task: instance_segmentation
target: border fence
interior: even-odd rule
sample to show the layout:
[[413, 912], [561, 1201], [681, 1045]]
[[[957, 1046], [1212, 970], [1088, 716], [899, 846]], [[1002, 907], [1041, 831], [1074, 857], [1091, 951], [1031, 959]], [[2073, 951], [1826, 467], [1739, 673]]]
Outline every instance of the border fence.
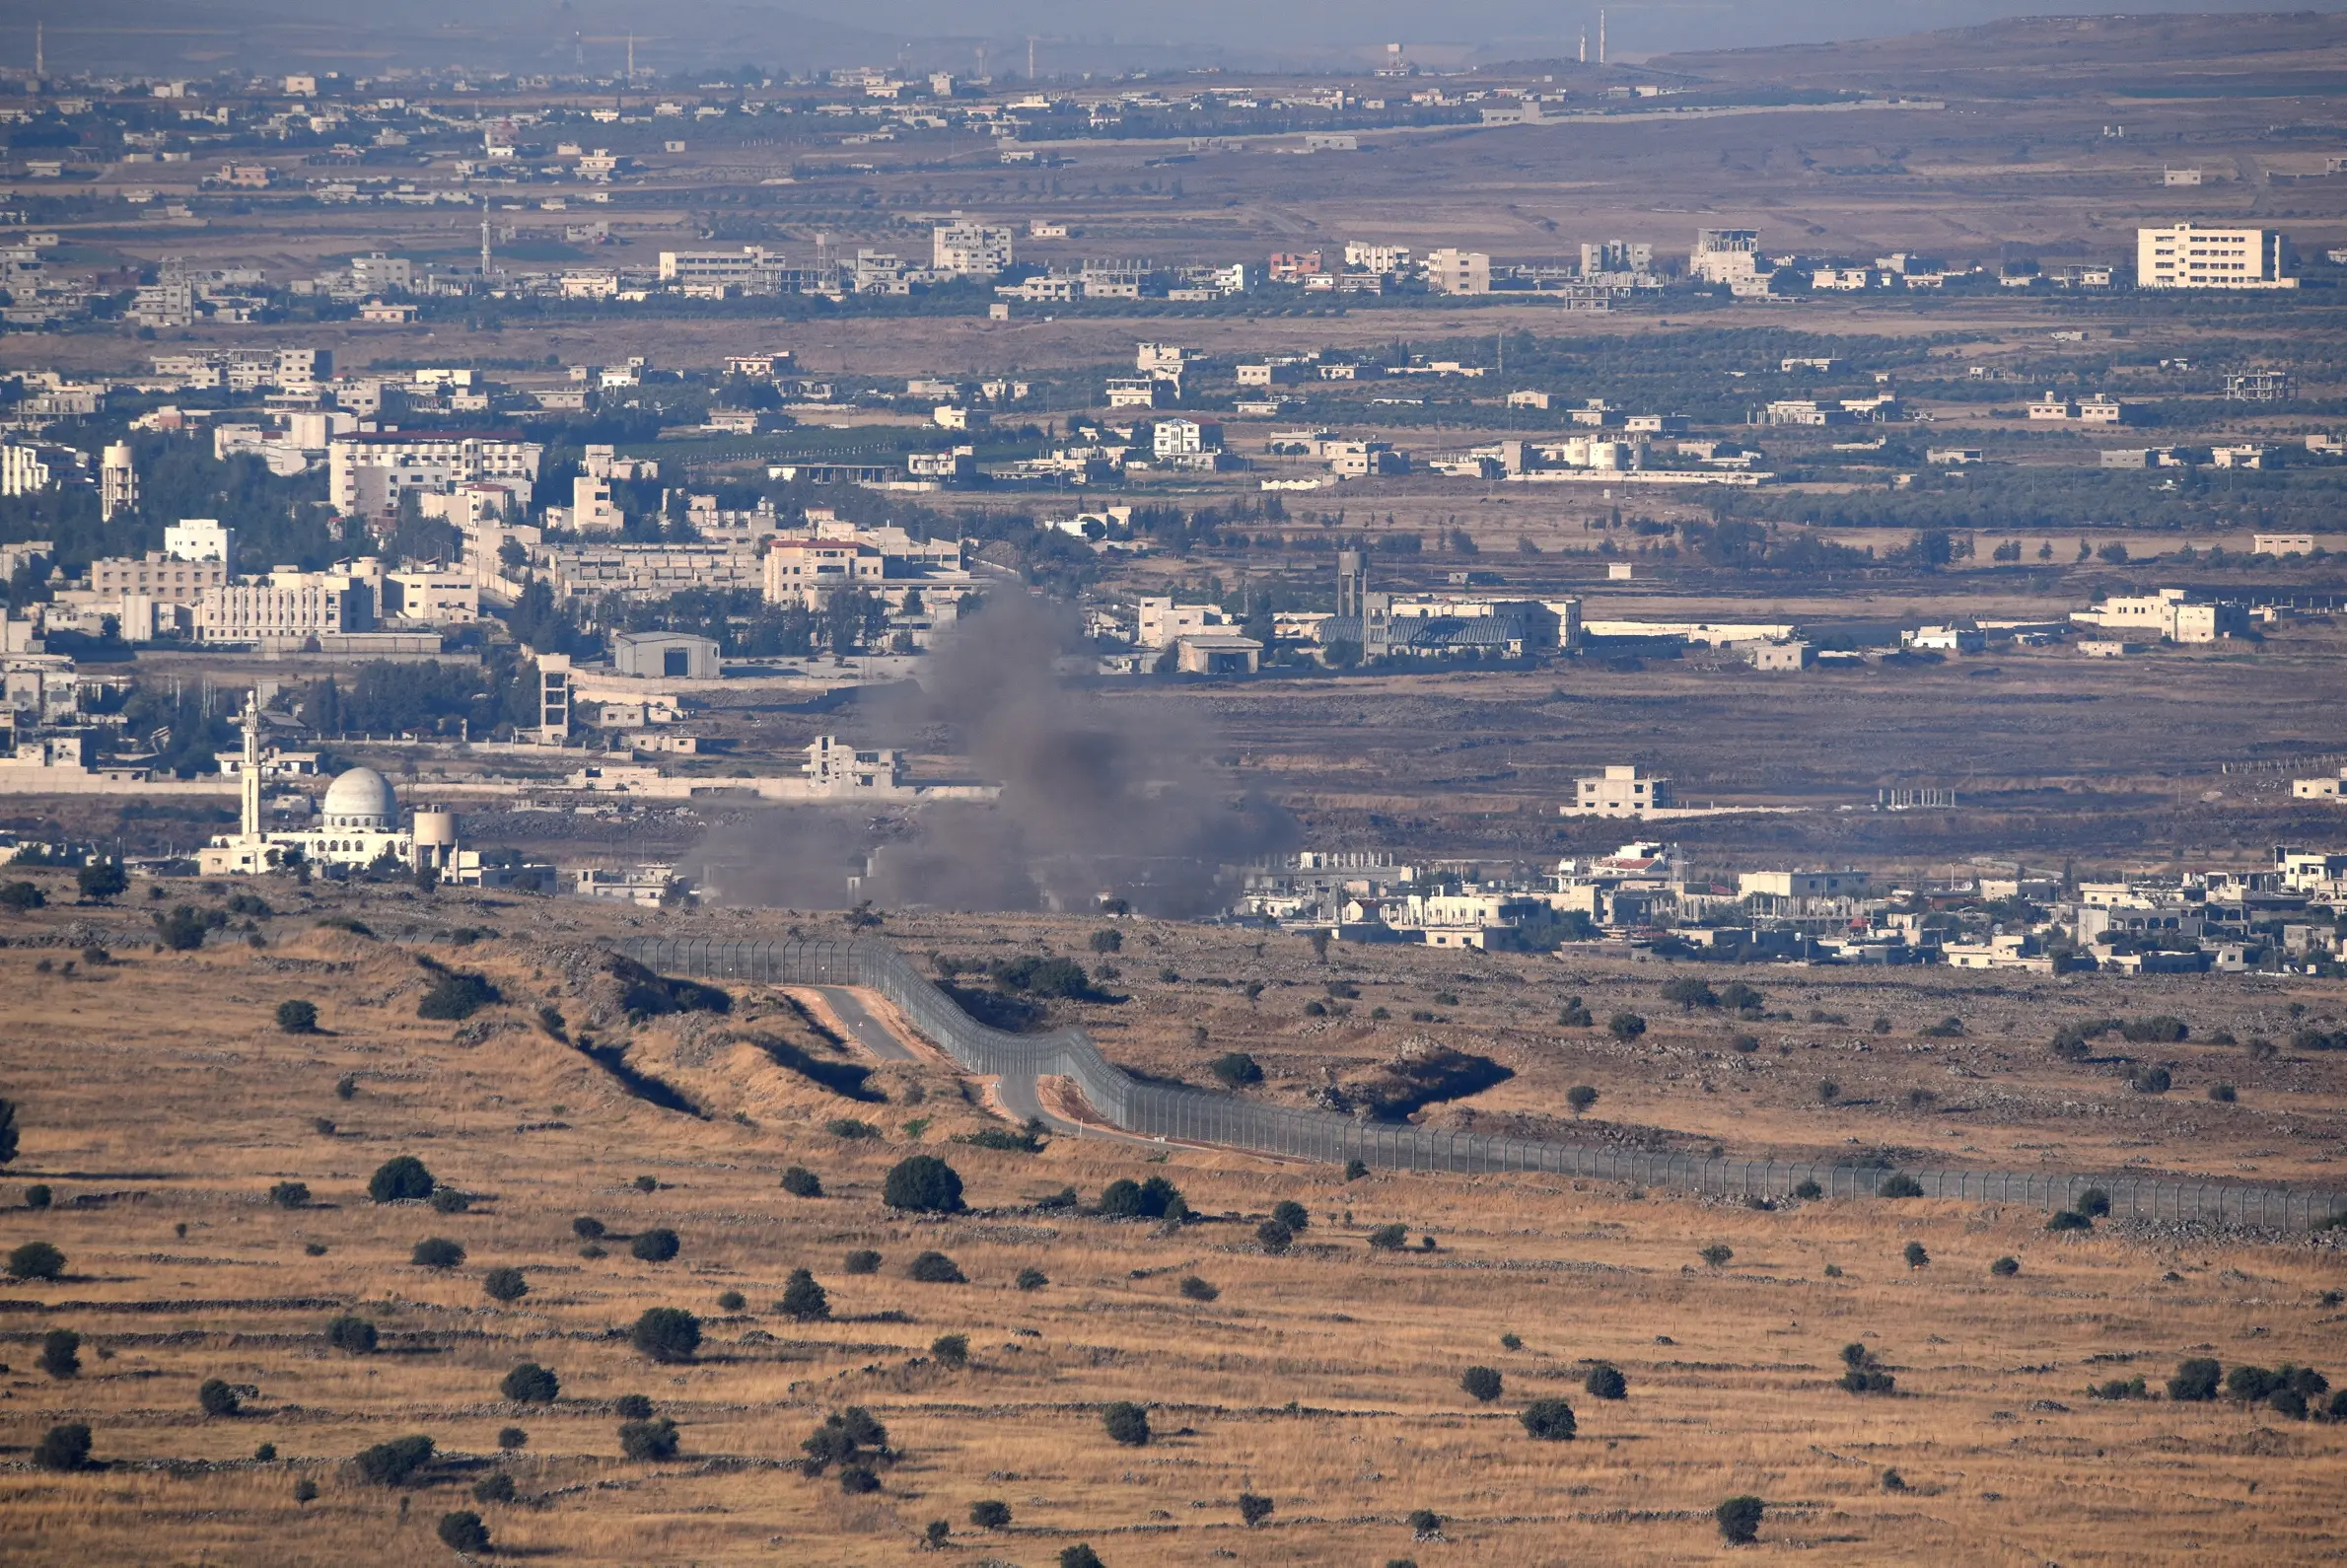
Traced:
[[1135, 1134], [1326, 1163], [1362, 1162], [1376, 1168], [1468, 1174], [1524, 1172], [1618, 1181], [1726, 1196], [1783, 1197], [1810, 1181], [1827, 1196], [1873, 1196], [1893, 1174], [1911, 1176], [1924, 1196], [2031, 1206], [2049, 1212], [2073, 1207], [2091, 1189], [2107, 1194], [2113, 1215], [2174, 1221], [2199, 1220], [2273, 1229], [2311, 1229], [2347, 1210], [2347, 1193], [2104, 1173], [1898, 1170], [1889, 1167], [1731, 1160], [1372, 1122], [1329, 1111], [1283, 1108], [1190, 1088], [1140, 1082], [1107, 1060], [1080, 1028], [1022, 1035], [977, 1023], [894, 948], [876, 940], [760, 942], [644, 938], [617, 944], [624, 955], [661, 972], [782, 985], [838, 985], [870, 988], [889, 1000], [915, 1028], [973, 1073], [1018, 1078], [1065, 1075], [1107, 1122]]

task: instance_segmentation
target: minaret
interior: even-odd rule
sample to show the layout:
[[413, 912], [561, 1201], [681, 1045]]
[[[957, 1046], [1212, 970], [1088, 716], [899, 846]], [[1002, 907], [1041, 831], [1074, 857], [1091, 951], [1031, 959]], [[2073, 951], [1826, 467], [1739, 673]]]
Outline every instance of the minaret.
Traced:
[[45, 50], [44, 22], [36, 21], [35, 79], [36, 84], [45, 80]]
[[1600, 21], [1599, 39], [1599, 64], [1603, 65], [1606, 61], [1607, 56], [1606, 45], [1606, 12], [1601, 8]]
[[260, 800], [261, 780], [257, 689], [249, 694], [243, 718], [243, 757], [240, 776], [242, 808], [242, 833], [248, 842], [255, 841], [260, 833]]

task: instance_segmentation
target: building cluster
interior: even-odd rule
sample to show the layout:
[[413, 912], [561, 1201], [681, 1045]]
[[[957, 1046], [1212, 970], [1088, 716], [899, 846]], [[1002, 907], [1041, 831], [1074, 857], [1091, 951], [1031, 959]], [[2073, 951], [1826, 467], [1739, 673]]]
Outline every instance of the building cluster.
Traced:
[[1729, 877], [1692, 870], [1677, 845], [1635, 840], [1607, 855], [1561, 861], [1541, 875], [1493, 878], [1471, 868], [1411, 866], [1383, 851], [1310, 851], [1247, 868], [1232, 917], [1362, 943], [1406, 942], [1445, 947], [1831, 964], [1932, 965], [2054, 974], [2082, 970], [2149, 974], [2328, 969], [2339, 962], [2341, 916], [2347, 914], [2347, 854], [2280, 847], [2266, 867], [2080, 883], [2026, 871], [1906, 887], [1882, 885], [1864, 869], [1748, 871]]

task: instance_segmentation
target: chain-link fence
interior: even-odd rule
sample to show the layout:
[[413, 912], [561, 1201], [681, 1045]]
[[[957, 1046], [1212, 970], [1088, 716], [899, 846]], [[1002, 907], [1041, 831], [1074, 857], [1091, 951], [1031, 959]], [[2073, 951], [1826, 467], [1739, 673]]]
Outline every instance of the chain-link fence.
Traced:
[[874, 940], [766, 942], [639, 939], [620, 944], [627, 956], [662, 972], [786, 985], [840, 985], [870, 988], [889, 1000], [918, 1031], [974, 1073], [1020, 1078], [1066, 1076], [1104, 1119], [1129, 1132], [1171, 1140], [1337, 1164], [1358, 1160], [1371, 1167], [1463, 1173], [1535, 1172], [1732, 1196], [1774, 1197], [1805, 1194], [1809, 1183], [1827, 1197], [1875, 1195], [1895, 1176], [1909, 1176], [1925, 1196], [2027, 1205], [2050, 1212], [2074, 1207], [2091, 1189], [2106, 1194], [2114, 1215], [2305, 1229], [2347, 1211], [2347, 1193], [2157, 1178], [2114, 1173], [1892, 1170], [1885, 1167], [1743, 1161], [1504, 1137], [1367, 1121], [1328, 1111], [1289, 1109], [1182, 1087], [1142, 1083], [1106, 1060], [1084, 1032], [1073, 1027], [1035, 1034], [1012, 1033], [979, 1024], [890, 946]]

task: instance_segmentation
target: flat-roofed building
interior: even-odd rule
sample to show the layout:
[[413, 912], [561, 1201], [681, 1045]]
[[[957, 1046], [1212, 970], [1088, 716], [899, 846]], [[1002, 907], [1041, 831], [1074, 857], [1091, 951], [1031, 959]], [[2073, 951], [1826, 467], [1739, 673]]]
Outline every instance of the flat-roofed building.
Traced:
[[1668, 779], [1644, 774], [1634, 765], [1607, 765], [1601, 774], [1576, 780], [1575, 810], [1578, 814], [1631, 818], [1641, 817], [1654, 810], [1671, 808], [1673, 799]]
[[2299, 287], [2299, 279], [2285, 275], [2288, 243], [2279, 231], [2259, 228], [2203, 227], [2188, 222], [2161, 228], [2138, 228], [2138, 286], [2147, 289], [2244, 290], [2289, 289]]

